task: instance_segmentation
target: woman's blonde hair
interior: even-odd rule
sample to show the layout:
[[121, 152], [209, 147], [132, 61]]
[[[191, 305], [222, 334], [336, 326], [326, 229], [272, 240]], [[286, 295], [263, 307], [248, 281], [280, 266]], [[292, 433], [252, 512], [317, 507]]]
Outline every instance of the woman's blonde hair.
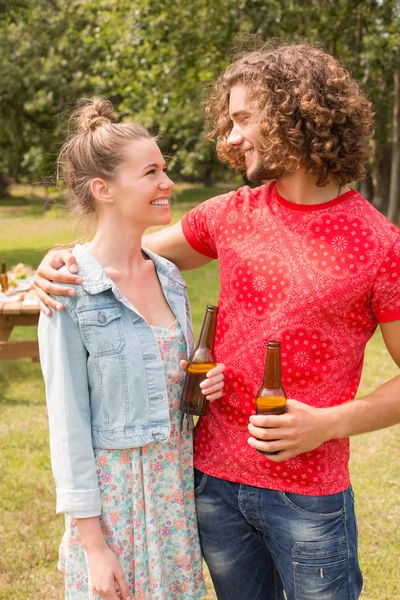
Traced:
[[117, 116], [111, 102], [97, 97], [79, 101], [79, 106], [70, 116], [70, 134], [59, 152], [57, 167], [58, 180], [64, 181], [67, 191], [67, 203], [71, 211], [83, 215], [89, 215], [95, 212], [94, 202], [90, 187], [92, 179], [97, 178], [111, 180], [115, 177], [117, 169], [125, 157], [125, 147], [129, 142], [143, 139], [156, 140], [145, 128], [136, 123], [115, 123]]

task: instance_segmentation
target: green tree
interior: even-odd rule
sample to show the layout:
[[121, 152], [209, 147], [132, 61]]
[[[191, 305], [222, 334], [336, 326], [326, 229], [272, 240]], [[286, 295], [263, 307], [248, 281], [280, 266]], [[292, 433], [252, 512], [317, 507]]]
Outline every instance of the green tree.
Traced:
[[163, 151], [169, 155], [174, 176], [211, 183], [213, 177], [223, 176], [224, 168], [215, 161], [215, 149], [204, 140], [204, 120], [202, 104], [204, 90], [222, 71], [227, 63], [227, 51], [236, 35], [242, 33], [257, 33], [265, 37], [279, 37], [316, 42], [339, 58], [361, 82], [373, 102], [376, 114], [376, 128], [374, 138], [374, 158], [363, 190], [383, 212], [387, 209], [391, 171], [394, 86], [394, 77], [398, 64], [400, 10], [398, 0], [310, 0], [304, 3], [293, 0], [179, 0], [167, 5], [157, 0], [57, 0], [15, 0], [11, 6], [0, 0], [0, 8], [4, 7], [0, 25], [0, 172], [16, 180], [51, 175], [57, 150], [65, 131], [65, 115], [72, 102], [79, 97], [97, 94], [110, 98], [123, 119], [136, 119], [161, 135], [160, 143]]

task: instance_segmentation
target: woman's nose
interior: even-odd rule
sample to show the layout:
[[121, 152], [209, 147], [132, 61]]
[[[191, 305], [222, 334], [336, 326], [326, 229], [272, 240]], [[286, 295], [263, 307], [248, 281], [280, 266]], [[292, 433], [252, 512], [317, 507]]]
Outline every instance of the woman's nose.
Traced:
[[175, 184], [166, 174], [163, 180], [159, 185], [159, 188], [163, 190], [172, 189], [175, 185]]

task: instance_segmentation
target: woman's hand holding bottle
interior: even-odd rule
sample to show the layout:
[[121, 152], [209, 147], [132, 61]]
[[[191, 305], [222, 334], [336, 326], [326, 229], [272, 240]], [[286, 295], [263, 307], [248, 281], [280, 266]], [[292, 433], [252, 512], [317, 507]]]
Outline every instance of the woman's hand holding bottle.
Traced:
[[[199, 385], [202, 389], [202, 393], [206, 396], [207, 400], [211, 402], [220, 398], [223, 394], [224, 380], [224, 376], [223, 372], [225, 368], [225, 364], [219, 363], [213, 368], [207, 372], [206, 379]], [[182, 370], [186, 371], [187, 361], [182, 360], [180, 363]]]

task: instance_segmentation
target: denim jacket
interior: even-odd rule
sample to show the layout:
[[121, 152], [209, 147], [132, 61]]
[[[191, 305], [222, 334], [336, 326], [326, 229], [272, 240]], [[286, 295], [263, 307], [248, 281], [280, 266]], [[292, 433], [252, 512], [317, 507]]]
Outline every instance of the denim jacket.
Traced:
[[[57, 512], [64, 512], [75, 518], [101, 515], [101, 505], [93, 448], [119, 449], [143, 446], [153, 441], [167, 442], [170, 434], [169, 405], [163, 367], [157, 341], [150, 326], [107, 275], [99, 263], [90, 253], [86, 245], [76, 245], [74, 250], [83, 284], [75, 286], [76, 297], [61, 296], [56, 299], [66, 307], [62, 312], [54, 311], [51, 319], [41, 314], [39, 322], [39, 340], [41, 364], [46, 386], [46, 397], [49, 415], [51, 459], [57, 490]], [[171, 262], [143, 249], [154, 263], [163, 293], [182, 329], [189, 354], [193, 347], [193, 335], [186, 286], [177, 268]]]

